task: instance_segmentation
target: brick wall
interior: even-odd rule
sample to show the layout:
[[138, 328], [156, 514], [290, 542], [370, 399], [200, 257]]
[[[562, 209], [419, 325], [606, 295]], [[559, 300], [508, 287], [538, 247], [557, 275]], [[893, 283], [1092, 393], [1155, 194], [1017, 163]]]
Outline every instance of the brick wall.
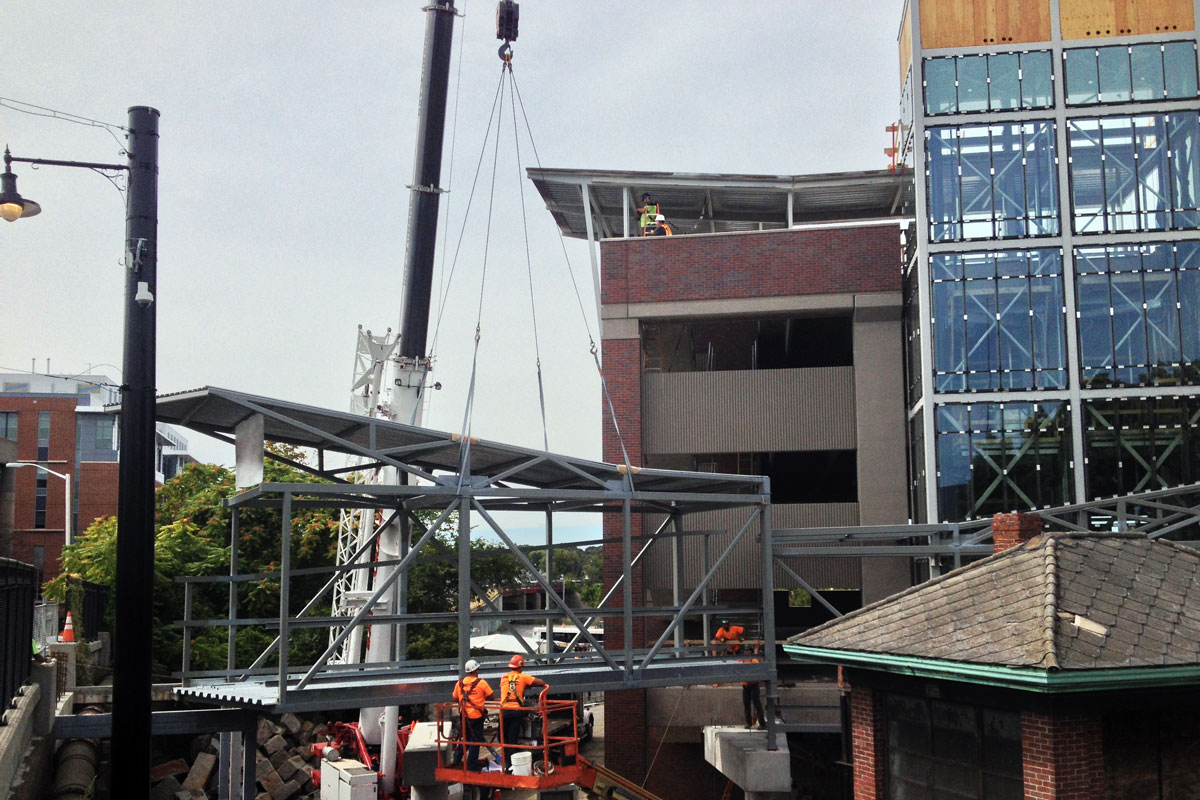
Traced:
[[607, 304], [635, 302], [661, 302], [861, 292], [901, 291], [901, 247], [899, 226], [893, 225], [870, 226], [660, 238], [613, 239], [602, 243], [602, 303]]
[[[640, 784], [645, 778], [647, 765], [646, 689], [610, 691], [605, 693], [605, 736], [605, 764], [627, 779]], [[608, 641], [606, 630], [606, 646]]]
[[1000, 513], [994, 515], [992, 526], [994, 552], [998, 553], [1028, 541], [1041, 534], [1043, 527], [1043, 522], [1039, 514], [1033, 513]]
[[1053, 716], [1024, 711], [1021, 716], [1021, 728], [1025, 798], [1032, 800], [1102, 800], [1104, 795], [1103, 730], [1100, 716]]
[[[647, 730], [646, 742], [648, 754], [647, 768], [649, 773], [645, 783], [646, 788], [664, 800], [692, 800], [721, 798], [729, 780], [704, 759], [703, 744], [665, 741], [660, 748], [659, 743], [663, 737], [663, 727], [652, 727]], [[735, 787], [730, 796], [731, 800], [742, 796], [741, 788]], [[663, 724], [667, 720], [656, 720]]]
[[83, 533], [96, 519], [117, 514], [119, 465], [115, 462], [82, 462], [79, 467], [79, 486], [77, 512], [78, 529], [76, 535]]
[[851, 691], [850, 706], [852, 737], [854, 800], [884, 800], [886, 785], [886, 751], [882, 710], [876, 706], [874, 692], [869, 688], [853, 687]]

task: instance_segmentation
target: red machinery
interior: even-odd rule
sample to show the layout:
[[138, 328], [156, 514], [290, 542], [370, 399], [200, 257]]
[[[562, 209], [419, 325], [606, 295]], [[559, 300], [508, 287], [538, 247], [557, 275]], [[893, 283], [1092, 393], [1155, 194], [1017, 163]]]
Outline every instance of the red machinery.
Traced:
[[[329, 752], [334, 751], [342, 757], [351, 757], [375, 771], [379, 771], [379, 756], [377, 752], [372, 752], [360, 731], [358, 723], [333, 722], [328, 725], [334, 736], [333, 741], [314, 743], [312, 747], [314, 754], [323, 759], [335, 760], [339, 756]], [[397, 741], [396, 774], [403, 777], [403, 755], [415, 722], [397, 729]], [[394, 795], [387, 795], [380, 789], [379, 800], [397, 800], [410, 797], [410, 788], [405, 785], [399, 785]], [[320, 787], [320, 770], [314, 770], [313, 782]]]

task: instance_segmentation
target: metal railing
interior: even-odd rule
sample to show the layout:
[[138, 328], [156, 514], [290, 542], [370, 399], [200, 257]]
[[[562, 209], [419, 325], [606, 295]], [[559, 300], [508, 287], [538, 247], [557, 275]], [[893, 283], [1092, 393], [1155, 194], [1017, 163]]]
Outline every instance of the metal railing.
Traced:
[[0, 562], [0, 696], [7, 707], [31, 673], [34, 613], [34, 603], [38, 588], [38, 572], [34, 566], [3, 558]]
[[56, 602], [39, 602], [34, 606], [33, 627], [33, 639], [41, 650], [56, 642], [60, 628], [60, 604]]
[[81, 635], [86, 641], [95, 641], [103, 627], [104, 617], [109, 598], [109, 586], [83, 581], [83, 602], [81, 618], [78, 623], [80, 627], [77, 635]]

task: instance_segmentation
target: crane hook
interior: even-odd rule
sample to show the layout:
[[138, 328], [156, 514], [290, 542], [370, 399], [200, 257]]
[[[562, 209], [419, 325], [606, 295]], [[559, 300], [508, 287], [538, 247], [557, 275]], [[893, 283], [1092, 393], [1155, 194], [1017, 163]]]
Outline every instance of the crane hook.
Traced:
[[507, 64], [510, 64], [512, 60], [512, 49], [508, 40], [505, 40], [498, 50], [498, 55], [500, 59]]

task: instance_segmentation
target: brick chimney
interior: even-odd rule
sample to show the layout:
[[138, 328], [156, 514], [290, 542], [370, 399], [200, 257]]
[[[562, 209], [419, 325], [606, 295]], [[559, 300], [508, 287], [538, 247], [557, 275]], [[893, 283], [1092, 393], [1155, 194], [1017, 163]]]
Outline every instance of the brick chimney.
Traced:
[[992, 526], [994, 553], [999, 553], [1028, 541], [1042, 533], [1043, 523], [1040, 515], [1033, 513], [1000, 513], [994, 515]]

